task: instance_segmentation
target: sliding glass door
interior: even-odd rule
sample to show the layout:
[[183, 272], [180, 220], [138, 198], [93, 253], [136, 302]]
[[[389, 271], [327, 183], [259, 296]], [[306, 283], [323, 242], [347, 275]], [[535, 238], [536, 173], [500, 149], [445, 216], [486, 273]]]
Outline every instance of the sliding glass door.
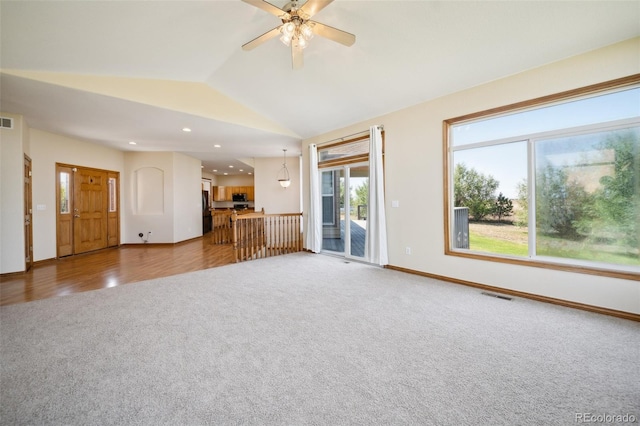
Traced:
[[368, 163], [361, 163], [320, 170], [322, 206], [323, 238], [322, 250], [344, 255], [345, 257], [361, 259], [365, 258], [369, 172]]

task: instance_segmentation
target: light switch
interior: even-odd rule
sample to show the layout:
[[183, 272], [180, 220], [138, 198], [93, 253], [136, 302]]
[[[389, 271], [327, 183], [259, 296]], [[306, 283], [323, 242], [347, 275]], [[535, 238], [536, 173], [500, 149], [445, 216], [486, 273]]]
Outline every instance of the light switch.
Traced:
[[392, 203], [392, 207], [394, 208], [398, 208], [399, 206], [399, 201], [397, 200], [393, 200]]
[[46, 205], [44, 204], [37, 204], [36, 209], [36, 210], [41, 211], [47, 210], [46, 209]]

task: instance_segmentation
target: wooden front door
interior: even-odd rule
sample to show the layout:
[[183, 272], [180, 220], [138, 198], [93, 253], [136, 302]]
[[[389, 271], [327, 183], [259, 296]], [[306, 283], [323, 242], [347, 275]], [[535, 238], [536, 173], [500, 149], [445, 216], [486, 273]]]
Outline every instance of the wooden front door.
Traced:
[[57, 164], [57, 251], [58, 257], [83, 253], [108, 247], [119, 245], [119, 216], [118, 187], [119, 173], [102, 170]]
[[74, 241], [74, 253], [78, 254], [107, 247], [107, 202], [108, 196], [107, 173], [99, 170], [78, 168], [74, 175], [73, 223]]
[[31, 159], [25, 155], [24, 160], [24, 205], [25, 227], [24, 231], [25, 233], [25, 270], [27, 271], [33, 266], [33, 242], [32, 219], [32, 181], [31, 177], [32, 173]]

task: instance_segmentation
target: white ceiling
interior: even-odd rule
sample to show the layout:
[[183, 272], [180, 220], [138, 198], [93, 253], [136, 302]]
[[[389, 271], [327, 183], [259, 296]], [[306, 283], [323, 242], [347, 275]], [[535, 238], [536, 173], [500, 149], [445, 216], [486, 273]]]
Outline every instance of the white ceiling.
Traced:
[[[281, 156], [281, 148], [288, 148], [288, 155], [300, 154], [300, 140], [412, 105], [640, 35], [640, 1], [359, 1], [337, 0], [315, 15], [313, 19], [356, 35], [356, 43], [350, 48], [316, 36], [304, 52], [304, 69], [293, 71], [289, 50], [275, 38], [247, 53], [240, 46], [281, 23], [276, 17], [241, 1], [0, 1], [0, 6], [0, 86], [0, 111], [24, 115], [30, 127], [127, 150], [182, 152], [201, 159], [207, 170], [228, 170], [229, 164], [250, 171], [251, 158]], [[165, 103], [136, 95], [135, 83], [161, 85], [165, 79], [180, 87], [201, 88], [202, 100], [209, 108], [191, 108], [167, 92]], [[81, 76], [93, 80], [91, 85], [74, 85]], [[179, 130], [186, 126], [194, 130], [187, 134]], [[286, 1], [274, 0], [273, 4], [282, 7]]]

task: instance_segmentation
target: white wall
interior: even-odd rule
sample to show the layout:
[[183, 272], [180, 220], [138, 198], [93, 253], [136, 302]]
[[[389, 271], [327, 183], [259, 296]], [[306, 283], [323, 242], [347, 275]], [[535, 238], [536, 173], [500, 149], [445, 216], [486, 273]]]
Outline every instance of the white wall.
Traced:
[[[384, 124], [386, 137], [386, 206], [390, 265], [508, 289], [634, 313], [640, 313], [640, 283], [635, 281], [470, 259], [444, 255], [443, 156], [442, 124], [443, 120], [635, 74], [640, 72], [640, 37], [608, 47], [551, 64], [363, 122], [310, 139], [303, 142], [304, 212], [308, 211], [309, 199], [308, 144], [320, 143], [365, 130], [372, 124]], [[399, 208], [391, 208], [391, 200], [399, 201]], [[405, 254], [405, 247], [411, 247], [412, 255]]]
[[[201, 184], [202, 174], [200, 161], [182, 154], [170, 152], [128, 152], [124, 154], [125, 170], [123, 178], [126, 198], [123, 210], [126, 224], [124, 228], [122, 240], [122, 244], [144, 244], [138, 234], [143, 233], [149, 244], [158, 243], [174, 243], [197, 237], [202, 235], [201, 200]], [[162, 210], [152, 214], [136, 211], [136, 172], [145, 168], [155, 168], [162, 171], [162, 184], [163, 192], [157, 195], [163, 199]]]
[[178, 153], [173, 153], [173, 179], [174, 197], [173, 214], [174, 222], [173, 226], [174, 242], [182, 241], [202, 236], [202, 200], [201, 185], [202, 181], [201, 174], [201, 161], [197, 159]]
[[[125, 169], [122, 180], [124, 185], [123, 198], [124, 204], [123, 211], [126, 222], [122, 238], [122, 244], [131, 244], [144, 243], [137, 235], [142, 232], [146, 240], [148, 236], [148, 232], [152, 232], [148, 239], [148, 243], [174, 243], [173, 225], [174, 221], [173, 196], [174, 186], [173, 173], [173, 157], [171, 152], [126, 152], [124, 156]], [[138, 212], [135, 207], [137, 202], [136, 173], [147, 168], [155, 168], [161, 171], [163, 192], [157, 195], [163, 199], [162, 209], [154, 214], [148, 214], [144, 212]]]
[[[205, 179], [209, 179], [211, 182], [212, 186], [218, 185], [217, 182], [217, 176], [210, 172], [203, 171], [205, 170], [201, 168], [202, 172], [202, 178]], [[253, 182], [252, 180], [252, 184], [253, 186]]]
[[282, 167], [283, 162], [282, 158], [256, 158], [254, 166], [255, 180], [255, 209], [259, 210], [263, 208], [267, 214], [284, 213], [297, 213], [301, 212], [301, 180], [300, 157], [289, 157], [287, 160], [287, 167], [290, 173], [291, 183], [288, 188], [282, 188], [278, 181], [278, 172]]
[[26, 139], [26, 128], [22, 116], [6, 113], [1, 113], [2, 117], [13, 118], [13, 129], [0, 128], [0, 273], [7, 273], [25, 271], [24, 205], [24, 192], [23, 175], [24, 153], [29, 154]]
[[[30, 139], [33, 174], [32, 178], [33, 208], [33, 227], [34, 261], [56, 258], [56, 163], [60, 163], [120, 172], [120, 193], [122, 198], [124, 193], [122, 183], [124, 159], [123, 152], [95, 144], [31, 128], [29, 133]], [[121, 213], [121, 231], [126, 226]], [[121, 198], [121, 211], [126, 205]], [[36, 208], [39, 204], [41, 209]]]
[[246, 175], [236, 175], [220, 176], [216, 176], [214, 186], [254, 186], [254, 176], [245, 174]]

